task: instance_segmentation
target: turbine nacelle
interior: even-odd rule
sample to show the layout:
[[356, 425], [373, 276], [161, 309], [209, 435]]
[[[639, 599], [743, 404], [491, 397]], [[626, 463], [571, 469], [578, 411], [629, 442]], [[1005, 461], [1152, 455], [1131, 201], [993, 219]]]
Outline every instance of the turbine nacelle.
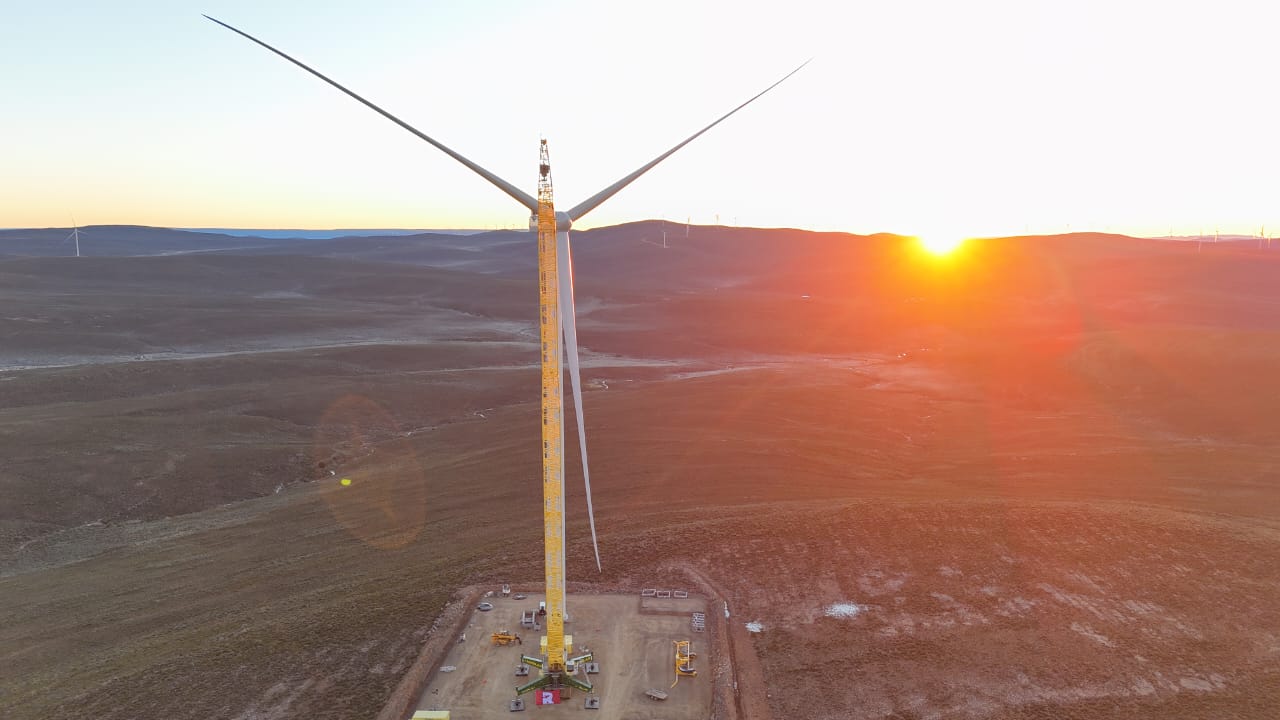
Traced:
[[[556, 223], [555, 229], [557, 233], [564, 233], [569, 231], [572, 225], [572, 220], [568, 213], [564, 211], [555, 211]], [[536, 213], [532, 213], [529, 218], [529, 230], [536, 233], [538, 229], [538, 218]]]

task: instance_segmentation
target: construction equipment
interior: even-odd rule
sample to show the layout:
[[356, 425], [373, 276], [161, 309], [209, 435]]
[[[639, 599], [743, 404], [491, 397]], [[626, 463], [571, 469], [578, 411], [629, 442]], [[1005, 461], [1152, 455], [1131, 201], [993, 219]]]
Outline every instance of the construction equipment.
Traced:
[[521, 642], [519, 636], [510, 630], [501, 630], [491, 634], [491, 644], [505, 646], [518, 642]]
[[[543, 496], [544, 500], [544, 550], [546, 585], [545, 609], [547, 634], [543, 637], [542, 657], [522, 656], [522, 662], [542, 669], [541, 677], [517, 688], [517, 695], [541, 688], [576, 688], [589, 692], [593, 689], [590, 681], [568, 670], [593, 659], [590, 653], [570, 659], [564, 633], [565, 597], [563, 442], [562, 337], [565, 331], [560, 305], [561, 301], [558, 225], [553, 199], [553, 187], [547, 142], [544, 138], [540, 144], [538, 191], [536, 220], [538, 247], [542, 395]], [[571, 282], [569, 272], [564, 272], [564, 282]]]
[[675, 659], [674, 664], [676, 676], [674, 681], [672, 687], [679, 681], [680, 677], [696, 677], [697, 672], [692, 666], [692, 660], [698, 656], [691, 648], [691, 641], [687, 640], [682, 640], [678, 641], [673, 641], [675, 648]]

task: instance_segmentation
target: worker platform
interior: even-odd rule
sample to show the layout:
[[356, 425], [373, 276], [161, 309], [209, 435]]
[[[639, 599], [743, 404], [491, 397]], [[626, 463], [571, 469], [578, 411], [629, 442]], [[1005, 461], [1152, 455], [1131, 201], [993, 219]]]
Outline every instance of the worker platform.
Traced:
[[[456, 637], [440, 667], [452, 669], [446, 673], [437, 667], [416, 704], [420, 710], [449, 710], [453, 717], [483, 720], [564, 717], [582, 714], [594, 720], [704, 720], [712, 714], [712, 673], [699, 673], [699, 677], [681, 677], [674, 686], [673, 643], [690, 638], [690, 612], [707, 612], [706, 601], [697, 597], [666, 600], [673, 605], [667, 613], [655, 606], [663, 601], [632, 595], [569, 595], [566, 604], [572, 621], [565, 624], [566, 635], [573, 635], [575, 652], [594, 652], [592, 667], [584, 668], [594, 688], [592, 693], [574, 690], [556, 706], [540, 705], [536, 691], [521, 697], [520, 710], [513, 709], [516, 688], [541, 671], [520, 664], [521, 653], [537, 654], [545, 624], [536, 629], [520, 626], [523, 612], [537, 609], [543, 594], [530, 594], [520, 601], [498, 595], [484, 599], [494, 607], [487, 611], [474, 610], [464, 630], [465, 640]], [[696, 642], [696, 664], [699, 669], [713, 667], [710, 643]], [[492, 636], [507, 629], [521, 639], [511, 644], [494, 644]], [[660, 690], [665, 698], [656, 701], [653, 690]], [[528, 675], [518, 676], [519, 669], [527, 667]]]

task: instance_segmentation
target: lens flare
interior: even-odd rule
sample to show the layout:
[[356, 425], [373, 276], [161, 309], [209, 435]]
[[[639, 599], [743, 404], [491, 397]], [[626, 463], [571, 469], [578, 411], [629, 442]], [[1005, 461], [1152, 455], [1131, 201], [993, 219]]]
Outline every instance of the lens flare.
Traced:
[[384, 408], [372, 399], [347, 394], [331, 404], [317, 423], [313, 454], [321, 477], [329, 481], [322, 484], [321, 494], [339, 524], [354, 537], [376, 548], [392, 551], [414, 543], [425, 527], [429, 500], [424, 474], [408, 437]]

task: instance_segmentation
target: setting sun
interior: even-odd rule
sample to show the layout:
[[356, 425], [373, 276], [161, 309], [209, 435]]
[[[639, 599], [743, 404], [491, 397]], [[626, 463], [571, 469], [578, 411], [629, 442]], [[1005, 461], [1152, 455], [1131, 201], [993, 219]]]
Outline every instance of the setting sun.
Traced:
[[963, 237], [955, 236], [942, 236], [940, 237], [924, 237], [918, 238], [921, 245], [925, 250], [934, 255], [946, 255], [961, 245], [964, 241]]

